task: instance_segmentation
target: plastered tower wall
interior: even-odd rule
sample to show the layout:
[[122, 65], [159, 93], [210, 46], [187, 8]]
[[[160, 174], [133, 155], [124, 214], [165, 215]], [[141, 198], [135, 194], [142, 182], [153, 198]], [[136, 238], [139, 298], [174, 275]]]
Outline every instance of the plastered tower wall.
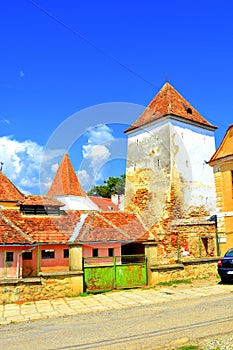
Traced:
[[149, 229], [159, 220], [163, 212], [166, 201], [169, 195], [170, 187], [170, 175], [171, 171], [170, 152], [170, 132], [169, 123], [163, 121], [158, 123], [156, 129], [153, 125], [129, 134], [128, 137], [128, 146], [126, 172], [125, 205], [124, 211], [135, 211], [141, 214], [144, 225]]
[[170, 123], [170, 133], [171, 165], [172, 173], [171, 180], [178, 183], [180, 189], [181, 201], [181, 217], [198, 216], [210, 216], [214, 214], [216, 206], [214, 178], [212, 170], [207, 163], [208, 160], [215, 150], [215, 139], [213, 131], [182, 122], [171, 120]]
[[[190, 257], [199, 257], [200, 253], [207, 256], [215, 254], [215, 228], [213, 224], [209, 224], [205, 221], [215, 212], [215, 192], [214, 179], [212, 170], [206, 162], [215, 150], [215, 141], [213, 131], [190, 124], [175, 120], [170, 116], [146, 126], [128, 133], [128, 146], [126, 176], [125, 205], [125, 211], [135, 211], [139, 213], [144, 224], [151, 232], [155, 239], [161, 242], [158, 248], [160, 262], [175, 262], [180, 254], [179, 249]], [[200, 238], [200, 234], [205, 241]]]

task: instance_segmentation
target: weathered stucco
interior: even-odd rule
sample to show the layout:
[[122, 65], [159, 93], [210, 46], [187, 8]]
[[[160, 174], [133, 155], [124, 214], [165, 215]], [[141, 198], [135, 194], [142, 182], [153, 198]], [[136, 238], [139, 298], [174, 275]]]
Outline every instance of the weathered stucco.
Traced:
[[[202, 128], [172, 120], [168, 118], [148, 127], [129, 133], [126, 175], [125, 211], [135, 211], [139, 213], [144, 224], [150, 231], [152, 236], [159, 240], [158, 255], [161, 263], [174, 262], [180, 254], [179, 249], [185, 250], [188, 257], [199, 257], [203, 231], [207, 239], [208, 249], [203, 249], [204, 256], [213, 256], [216, 252], [215, 225], [207, 221], [215, 211], [215, 197], [214, 178], [211, 169], [206, 163], [215, 150], [214, 132]], [[189, 218], [197, 218], [197, 225], [183, 224]]]

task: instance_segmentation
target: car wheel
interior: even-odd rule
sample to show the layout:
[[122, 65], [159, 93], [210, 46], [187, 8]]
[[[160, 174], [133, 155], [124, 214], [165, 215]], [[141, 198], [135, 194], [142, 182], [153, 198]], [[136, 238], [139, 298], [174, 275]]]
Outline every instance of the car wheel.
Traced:
[[223, 284], [227, 284], [228, 283], [228, 279], [223, 277], [221, 277], [221, 281]]

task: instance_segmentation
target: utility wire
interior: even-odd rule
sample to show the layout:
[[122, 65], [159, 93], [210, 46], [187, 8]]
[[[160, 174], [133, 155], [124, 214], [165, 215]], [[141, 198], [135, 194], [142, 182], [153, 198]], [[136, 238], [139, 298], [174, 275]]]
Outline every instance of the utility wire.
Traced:
[[109, 54], [105, 51], [97, 46], [95, 43], [88, 39], [81, 33], [78, 30], [74, 29], [63, 21], [42, 7], [36, 2], [32, 0], [25, 0], [45, 14], [54, 21], [58, 23], [64, 27], [75, 35], [79, 36], [80, 38], [91, 46], [105, 56], [119, 65], [138, 78], [154, 88], [159, 88], [154, 85], [154, 84], [147, 80], [139, 74], [126, 65], [121, 62], [113, 56]]

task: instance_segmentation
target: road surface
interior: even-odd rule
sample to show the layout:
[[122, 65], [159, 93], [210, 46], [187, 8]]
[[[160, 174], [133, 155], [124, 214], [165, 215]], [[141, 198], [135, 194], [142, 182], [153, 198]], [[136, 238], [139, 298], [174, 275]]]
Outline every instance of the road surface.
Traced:
[[40, 349], [53, 350], [94, 349], [155, 349], [160, 346], [163, 349], [169, 348], [168, 344], [181, 344], [188, 339], [192, 340], [197, 338], [225, 333], [232, 331], [233, 327], [233, 294], [226, 293], [226, 294], [206, 296], [204, 297], [191, 297], [187, 299], [170, 301], [159, 304], [151, 304], [147, 306], [142, 305], [133, 307], [102, 312], [96, 312], [88, 314], [80, 314], [76, 316], [64, 317], [24, 323], [6, 325], [0, 327], [0, 344], [1, 349], [12, 350], [35, 350]]

